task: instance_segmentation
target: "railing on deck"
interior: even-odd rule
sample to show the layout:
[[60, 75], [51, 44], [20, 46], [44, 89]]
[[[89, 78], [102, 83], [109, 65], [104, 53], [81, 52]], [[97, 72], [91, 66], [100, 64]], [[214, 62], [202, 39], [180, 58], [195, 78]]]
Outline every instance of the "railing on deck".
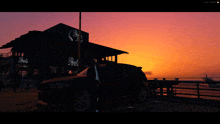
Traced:
[[0, 57], [4, 57], [4, 58], [12, 56], [12, 52], [8, 52], [10, 53], [0, 53]]
[[[208, 97], [214, 97], [220, 100], [220, 88], [201, 88], [201, 85], [199, 84], [207, 84], [208, 86], [208, 83], [204, 81], [179, 81], [179, 78], [175, 78], [175, 80], [166, 80], [164, 77], [163, 80], [157, 80], [157, 78], [153, 79], [155, 80], [148, 80], [148, 81], [156, 83], [159, 83], [159, 88], [154, 91], [156, 95], [164, 96], [166, 96], [164, 95], [173, 97], [171, 96], [183, 95], [185, 95], [181, 97], [186, 97], [186, 96], [194, 98], [196, 98], [200, 99], [202, 97], [200, 96], [207, 97], [209, 99]], [[179, 83], [184, 83], [188, 84], [190, 83], [194, 83], [196, 84], [196, 88], [192, 86], [193, 87], [183, 87], [179, 86]], [[176, 92], [177, 89], [186, 89], [186, 91], [193, 90], [195, 94], [184, 92]], [[165, 86], [160, 84], [166, 83], [169, 84], [169, 83], [178, 82], [178, 84], [176, 85], [171, 85]], [[210, 95], [210, 93], [205, 95], [206, 94], [201, 94], [202, 91], [213, 91], [213, 94], [215, 95]], [[217, 84], [220, 86], [220, 82], [211, 82]], [[214, 93], [215, 91], [216, 93], [216, 94]]]

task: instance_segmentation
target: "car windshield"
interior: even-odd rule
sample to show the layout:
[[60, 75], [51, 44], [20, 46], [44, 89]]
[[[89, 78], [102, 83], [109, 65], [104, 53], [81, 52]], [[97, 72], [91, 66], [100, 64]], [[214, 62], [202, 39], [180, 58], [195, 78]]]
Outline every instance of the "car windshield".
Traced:
[[86, 68], [86, 69], [79, 73], [78, 75], [87, 75], [88, 68]]

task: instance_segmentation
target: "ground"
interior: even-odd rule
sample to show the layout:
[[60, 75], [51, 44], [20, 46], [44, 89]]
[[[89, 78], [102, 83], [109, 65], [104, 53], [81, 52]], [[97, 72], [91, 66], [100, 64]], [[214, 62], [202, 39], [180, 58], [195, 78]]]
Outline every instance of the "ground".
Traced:
[[[162, 100], [154, 99], [148, 99], [146, 102], [142, 103], [135, 104], [132, 106], [120, 106], [115, 112], [123, 113], [132, 112], [220, 112], [220, 108], [217, 106], [207, 106], [203, 105], [191, 104], [185, 102], [183, 103], [179, 102]], [[24, 91], [18, 90], [17, 89], [15, 93], [13, 90], [3, 90], [0, 94], [0, 112], [10, 112], [8, 113], [15, 112], [34, 112], [38, 110], [37, 106], [36, 108], [36, 103], [38, 99], [37, 96], [38, 95], [37, 90], [22, 90]]]
[[28, 112], [33, 111], [37, 109], [37, 107], [35, 106], [38, 99], [37, 94], [37, 90], [33, 90], [16, 92], [8, 90], [3, 90], [5, 91], [0, 92], [0, 112]]

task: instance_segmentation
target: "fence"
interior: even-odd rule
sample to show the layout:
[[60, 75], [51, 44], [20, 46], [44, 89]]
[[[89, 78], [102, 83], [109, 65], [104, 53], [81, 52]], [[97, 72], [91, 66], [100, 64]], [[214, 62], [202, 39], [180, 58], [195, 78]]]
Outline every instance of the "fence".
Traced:
[[[175, 80], [166, 80], [164, 77], [163, 80], [159, 80], [155, 79], [153, 80], [149, 80], [147, 81], [159, 84], [159, 88], [158, 88], [154, 91], [156, 95], [165, 96], [169, 96], [173, 97], [176, 96], [185, 97], [196, 98], [200, 99], [202, 97], [206, 99], [211, 99], [209, 98], [213, 97], [212, 99], [216, 100], [220, 100], [220, 82], [211, 82], [211, 84], [215, 84], [216, 88], [210, 88], [210, 83], [201, 81], [179, 81], [179, 78], [175, 78]], [[181, 86], [180, 83], [183, 84], [188, 84], [186, 85]], [[205, 87], [204, 84], [208, 85], [208, 87]], [[195, 85], [191, 85], [190, 87], [190, 84], [197, 84]], [[178, 92], [175, 91], [178, 90]], [[206, 92], [209, 91], [211, 92]], [[180, 89], [182, 90], [179, 90]], [[181, 95], [183, 96], [180, 96]]]

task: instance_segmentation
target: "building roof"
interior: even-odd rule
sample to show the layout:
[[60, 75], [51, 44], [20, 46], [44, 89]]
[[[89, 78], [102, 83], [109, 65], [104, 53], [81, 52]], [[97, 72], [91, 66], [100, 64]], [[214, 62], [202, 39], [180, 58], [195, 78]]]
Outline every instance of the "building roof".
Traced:
[[84, 47], [86, 48], [85, 52], [86, 50], [86, 55], [89, 56], [97, 58], [102, 58], [108, 56], [112, 56], [121, 54], [126, 53], [128, 54], [128, 52], [123, 51], [108, 47], [104, 46], [89, 42], [90, 43], [84, 45], [88, 45]]
[[[45, 30], [44, 32], [46, 32], [54, 34], [61, 36], [63, 40], [68, 41], [70, 41], [70, 37], [73, 38], [74, 41], [77, 41], [78, 37], [79, 30], [70, 26], [66, 25], [62, 23], [60, 23], [50, 28]], [[90, 42], [88, 41], [89, 37], [89, 33], [86, 32], [81, 30], [81, 39], [83, 39], [83, 42]]]
[[[56, 25], [45, 30], [44, 32], [47, 32], [60, 34], [64, 35], [68, 34], [69, 31], [73, 29], [78, 30], [78, 29], [72, 27], [62, 23], [60, 23]], [[86, 33], [89, 34], [87, 32], [81, 30], [82, 33]]]
[[[11, 51], [26, 53], [35, 53], [50, 54], [54, 53], [59, 54], [63, 54], [63, 55], [71, 53], [72, 54], [78, 55], [78, 42], [74, 41], [71, 41], [68, 37], [69, 33], [71, 29], [76, 30], [78, 29], [76, 29], [61, 23], [44, 31], [30, 31], [26, 34], [25, 34], [0, 47], [0, 49], [8, 48], [12, 47]], [[85, 56], [87, 57], [100, 58], [108, 56], [118, 55], [123, 53], [127, 53], [127, 52], [108, 47], [89, 42], [85, 40], [82, 43], [82, 47], [85, 51]], [[88, 39], [88, 33], [82, 31], [85, 38], [83, 39]]]

